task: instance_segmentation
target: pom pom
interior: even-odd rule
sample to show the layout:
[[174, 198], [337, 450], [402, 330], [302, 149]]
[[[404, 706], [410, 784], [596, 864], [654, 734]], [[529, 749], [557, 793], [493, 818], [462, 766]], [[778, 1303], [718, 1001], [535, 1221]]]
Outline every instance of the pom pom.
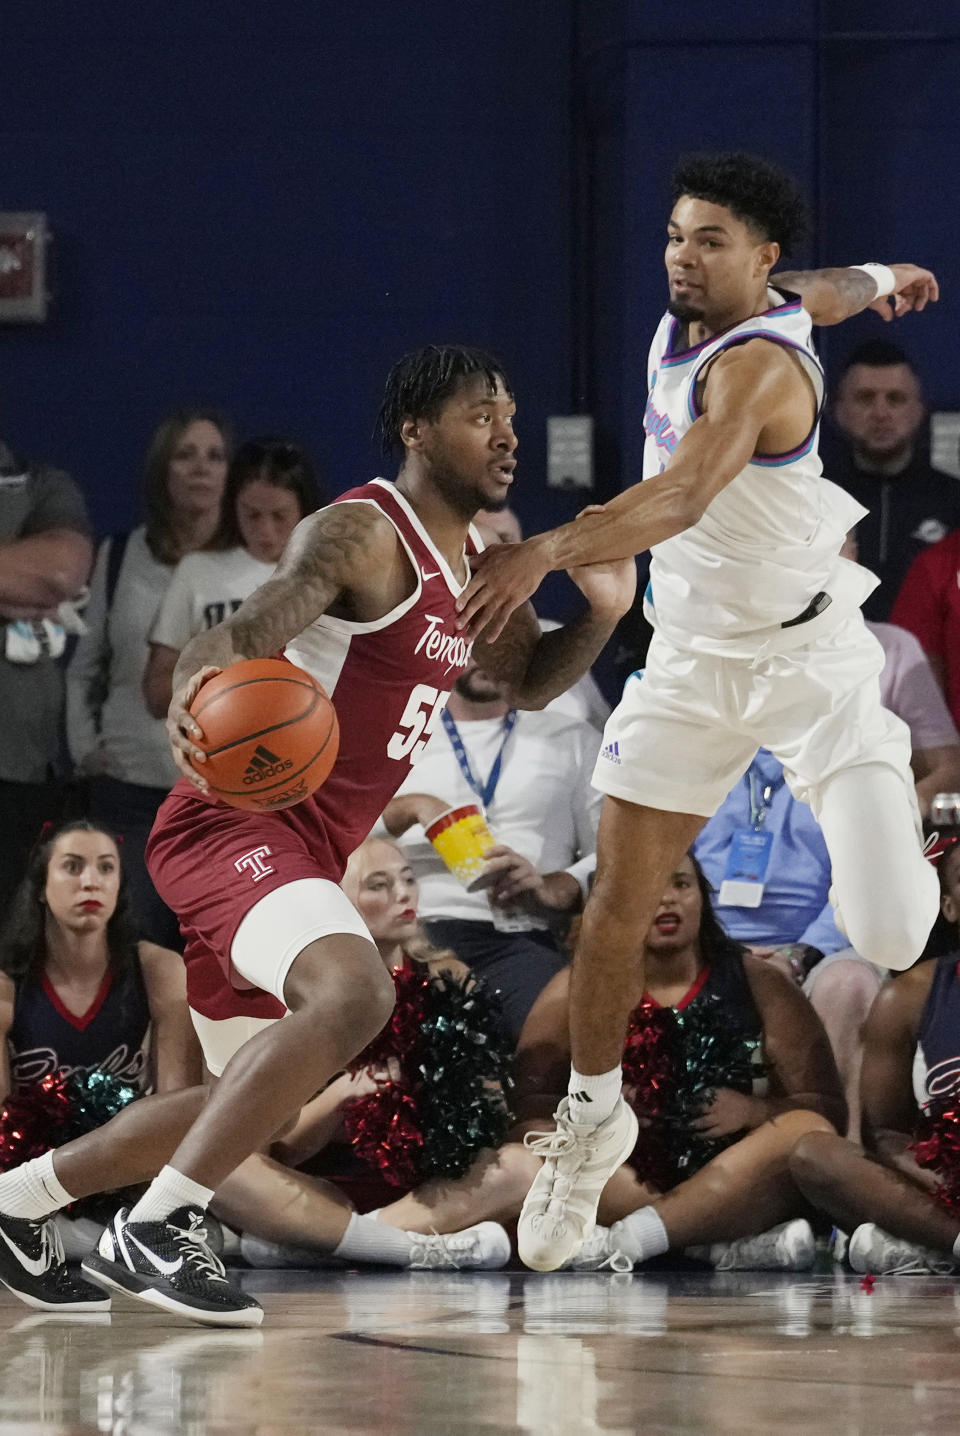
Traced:
[[344, 1115], [344, 1128], [358, 1155], [394, 1185], [407, 1189], [432, 1178], [455, 1179], [466, 1171], [482, 1149], [501, 1145], [511, 1117], [503, 1093], [509, 1082], [509, 1061], [495, 1006], [479, 981], [465, 984], [448, 975], [431, 976], [423, 971], [400, 969], [394, 975], [398, 998], [389, 1024], [351, 1065], [349, 1071], [399, 1071], [399, 1078], [382, 1081], [375, 1092], [349, 1103]]
[[0, 1171], [5, 1171], [105, 1124], [125, 1105], [140, 1095], [139, 1089], [101, 1071], [80, 1071], [67, 1074], [56, 1072], [8, 1097], [0, 1117]]
[[954, 1093], [930, 1104], [920, 1118], [914, 1140], [909, 1149], [920, 1167], [934, 1171], [940, 1180], [934, 1193], [935, 1201], [953, 1215], [960, 1215], [960, 1094]]
[[[126, 1105], [141, 1095], [139, 1088], [101, 1071], [80, 1070], [67, 1074], [57, 1072], [25, 1087], [9, 1097], [0, 1114], [0, 1171], [5, 1171], [104, 1125]], [[99, 1217], [101, 1204], [96, 1196], [70, 1204], [65, 1210], [73, 1217], [89, 1211]]]
[[641, 1181], [661, 1191], [668, 1190], [706, 1164], [716, 1154], [740, 1138], [738, 1133], [716, 1139], [703, 1136], [691, 1126], [718, 1088], [725, 1087], [750, 1093], [755, 1072], [754, 1053], [760, 1044], [760, 1037], [731, 1026], [728, 1007], [718, 995], [708, 994], [681, 1011], [642, 1001], [631, 1015], [623, 1064], [625, 1089], [641, 1123], [641, 1138], [631, 1161]]

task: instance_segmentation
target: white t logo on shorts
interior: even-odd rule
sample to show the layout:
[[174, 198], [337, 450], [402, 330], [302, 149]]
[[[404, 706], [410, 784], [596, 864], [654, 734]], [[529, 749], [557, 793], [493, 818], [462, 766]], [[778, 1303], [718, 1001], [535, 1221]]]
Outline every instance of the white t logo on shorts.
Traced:
[[246, 869], [250, 870], [254, 882], [258, 882], [270, 874], [276, 872], [275, 868], [265, 863], [263, 859], [271, 855], [271, 849], [267, 846], [260, 846], [245, 854], [236, 861], [234, 865], [239, 874]]

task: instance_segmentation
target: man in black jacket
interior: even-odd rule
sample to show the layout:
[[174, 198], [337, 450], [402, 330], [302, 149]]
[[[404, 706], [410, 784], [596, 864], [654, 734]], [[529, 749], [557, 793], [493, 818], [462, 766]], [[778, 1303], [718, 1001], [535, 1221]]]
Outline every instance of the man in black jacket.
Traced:
[[834, 463], [825, 453], [824, 472], [871, 511], [856, 528], [860, 562], [879, 576], [881, 583], [862, 606], [866, 619], [886, 622], [902, 581], [916, 555], [960, 525], [960, 481], [930, 465], [923, 434], [927, 416], [919, 378], [902, 348], [879, 338], [859, 346], [849, 357], [838, 384], [832, 416], [842, 438]]

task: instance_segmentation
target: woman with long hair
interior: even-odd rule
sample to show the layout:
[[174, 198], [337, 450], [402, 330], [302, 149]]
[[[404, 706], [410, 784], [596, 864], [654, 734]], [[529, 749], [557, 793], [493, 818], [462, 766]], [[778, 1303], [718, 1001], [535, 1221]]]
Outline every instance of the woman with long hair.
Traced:
[[[807, 1203], [789, 1172], [789, 1155], [802, 1136], [845, 1129], [846, 1111], [838, 1074], [823, 1027], [805, 998], [786, 976], [727, 938], [712, 911], [709, 887], [693, 856], [686, 855], [670, 879], [645, 942], [646, 993], [638, 992], [624, 1056], [625, 1084], [642, 1128], [633, 1157], [610, 1178], [600, 1200], [599, 1224], [573, 1265], [581, 1270], [609, 1266], [623, 1270], [666, 1251], [691, 1249], [719, 1267], [801, 1269], [812, 1264], [815, 1248]], [[429, 1219], [440, 1229], [450, 1222], [515, 1219], [538, 1166], [539, 1116], [548, 1116], [565, 1087], [569, 1060], [569, 970], [563, 970], [542, 991], [524, 1026], [517, 1055], [515, 1108], [524, 1121], [507, 1144], [485, 1158], [458, 1184], [432, 1184], [401, 1199], [390, 1210], [390, 1219], [410, 1226]]]
[[[806, 998], [785, 975], [727, 938], [713, 914], [709, 887], [692, 854], [685, 855], [670, 879], [645, 942], [646, 989], [632, 1015], [624, 1061], [626, 1092], [639, 1118], [640, 1133], [633, 1156], [611, 1177], [600, 1200], [600, 1223], [572, 1265], [584, 1269], [609, 1264], [625, 1269], [671, 1250], [696, 1248], [718, 1267], [802, 1269], [813, 1264], [814, 1242], [806, 1203], [789, 1170], [790, 1151], [807, 1133], [845, 1131], [846, 1110], [838, 1074], [823, 1027]], [[569, 974], [564, 971], [544, 991], [525, 1028], [518, 1057], [519, 1101], [548, 1112], [543, 1093], [562, 1093], [568, 1064]], [[537, 1155], [539, 1137], [531, 1132], [525, 1139], [531, 1155]]]
[[188, 1015], [184, 967], [179, 954], [136, 938], [131, 928], [119, 846], [111, 833], [87, 820], [70, 821], [43, 837], [32, 856], [0, 937], [0, 1101], [56, 1075], [99, 1072], [144, 1091], [170, 1092], [199, 1081], [199, 1049]]
[[156, 893], [146, 871], [143, 851], [158, 808], [177, 777], [163, 723], [148, 712], [141, 692], [146, 642], [176, 564], [183, 556], [216, 544], [231, 439], [224, 419], [211, 409], [195, 407], [177, 410], [158, 425], [148, 446], [142, 483], [146, 521], [128, 534], [117, 533], [103, 540], [99, 548], [84, 619], [87, 631], [80, 640], [67, 673], [67, 737], [76, 770], [89, 781], [89, 815], [124, 838], [124, 864], [134, 918], [143, 935], [167, 947], [179, 946], [178, 924]]
[[147, 708], [155, 718], [164, 718], [170, 703], [173, 673], [182, 648], [193, 635], [228, 618], [252, 592], [271, 577], [295, 525], [322, 502], [309, 456], [299, 446], [283, 438], [266, 437], [243, 442], [230, 462], [224, 494], [222, 518], [213, 549], [190, 553], [178, 563], [149, 636], [149, 655], [143, 675], [143, 693]]

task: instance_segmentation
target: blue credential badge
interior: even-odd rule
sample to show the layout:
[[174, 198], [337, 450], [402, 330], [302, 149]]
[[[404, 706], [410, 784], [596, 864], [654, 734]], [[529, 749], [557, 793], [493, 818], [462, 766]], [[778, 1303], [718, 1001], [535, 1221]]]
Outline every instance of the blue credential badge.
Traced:
[[760, 828], [740, 828], [733, 833], [724, 879], [721, 883], [717, 901], [719, 905], [752, 908], [758, 908], [762, 900], [766, 875], [769, 865], [774, 835]]

